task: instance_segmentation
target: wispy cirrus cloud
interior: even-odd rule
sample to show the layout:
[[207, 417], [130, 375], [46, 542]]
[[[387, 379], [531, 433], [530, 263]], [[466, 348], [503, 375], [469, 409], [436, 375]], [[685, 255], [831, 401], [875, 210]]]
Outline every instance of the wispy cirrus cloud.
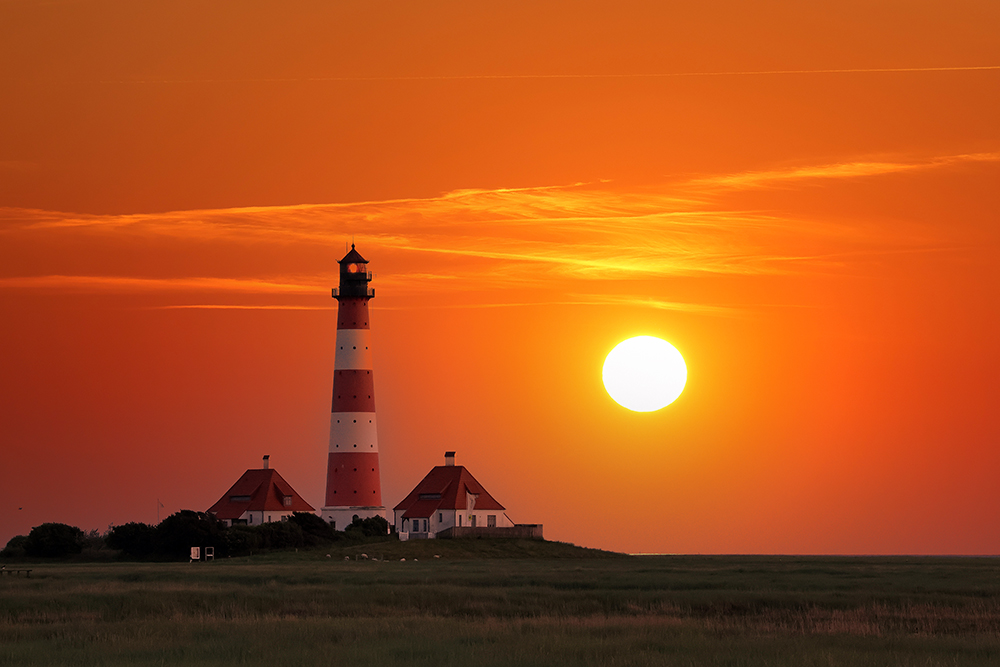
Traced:
[[976, 162], [1000, 162], [1000, 153], [973, 153], [938, 157], [908, 161], [856, 161], [813, 166], [794, 167], [778, 170], [752, 171], [699, 178], [688, 181], [687, 185], [692, 187], [723, 188], [738, 188], [761, 187], [775, 184], [816, 179], [835, 179], [858, 178], [945, 167], [961, 163]]
[[250, 279], [187, 277], [167, 278], [143, 278], [116, 276], [44, 275], [0, 278], [0, 288], [9, 288], [93, 292], [97, 291], [116, 292], [147, 292], [151, 291], [168, 292], [232, 292], [252, 294], [291, 294], [316, 293], [317, 287], [306, 284]]
[[169, 305], [150, 306], [151, 309], [164, 310], [248, 310], [252, 311], [265, 310], [299, 310], [303, 311], [326, 310], [335, 310], [336, 305], [323, 306], [281, 305], [270, 305], [266, 304], [254, 305], [232, 304], [175, 304]]
[[[869, 228], [833, 221], [798, 217], [775, 210], [743, 210], [725, 204], [728, 191], [864, 178], [1000, 160], [998, 152], [911, 159], [866, 160], [697, 177], [653, 188], [627, 189], [605, 182], [527, 188], [454, 191], [435, 197], [329, 204], [244, 207], [127, 215], [92, 215], [9, 209], [0, 211], [0, 237], [58, 244], [69, 238], [82, 245], [162, 243], [171, 249], [153, 257], [160, 275], [170, 275], [173, 265], [185, 265], [188, 275], [164, 278], [118, 272], [109, 265], [105, 275], [46, 275], [0, 277], [0, 289], [258, 294], [284, 297], [322, 292], [336, 280], [333, 257], [338, 256], [344, 240], [357, 233], [367, 254], [379, 257], [379, 285], [397, 294], [480, 292], [542, 286], [563, 296], [538, 295], [539, 302], [607, 304], [615, 300], [586, 289], [587, 284], [705, 275], [778, 275], [835, 270], [863, 254], [927, 251], [924, 239], [881, 238]], [[190, 275], [195, 256], [242, 256], [251, 253], [269, 269], [227, 269], [227, 261], [203, 262], [201, 275]], [[639, 297], [629, 302], [647, 307], [723, 314], [729, 308]], [[323, 265], [300, 262], [305, 249], [328, 248]], [[475, 303], [488, 308], [522, 303], [522, 299], [479, 298]], [[201, 300], [187, 307], [224, 308]], [[240, 308], [262, 307], [235, 303]]]
[[1000, 70], [1000, 65], [960, 65], [959, 66], [852, 68], [745, 70], [733, 70], [629, 73], [623, 72], [595, 73], [545, 73], [475, 74], [338, 76], [282, 77], [206, 78], [122, 78], [91, 80], [87, 83], [114, 84], [118, 85], [251, 83], [260, 84], [301, 83], [323, 84], [355, 82], [420, 82], [453, 81], [610, 79], [653, 80], [680, 78], [812, 75], [875, 74], [961, 72], [987, 72]]

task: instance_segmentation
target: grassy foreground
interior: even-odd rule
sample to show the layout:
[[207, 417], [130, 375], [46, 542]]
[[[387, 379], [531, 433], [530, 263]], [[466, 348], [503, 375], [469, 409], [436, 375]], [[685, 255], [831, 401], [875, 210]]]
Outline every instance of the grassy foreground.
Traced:
[[[988, 558], [648, 557], [619, 557], [548, 542], [487, 541], [388, 543], [200, 563], [88, 563], [36, 564], [31, 578], [0, 577], [0, 665], [546, 665], [1000, 665], [1000, 560]], [[381, 560], [353, 559], [362, 551]]]

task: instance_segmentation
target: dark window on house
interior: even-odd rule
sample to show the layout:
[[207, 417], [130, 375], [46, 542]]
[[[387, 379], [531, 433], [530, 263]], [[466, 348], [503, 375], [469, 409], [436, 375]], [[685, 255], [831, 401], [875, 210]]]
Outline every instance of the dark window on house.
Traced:
[[443, 523], [443, 513], [439, 513], [438, 517], [438, 521], [439, 523]]
[[283, 499], [283, 505], [286, 506], [291, 506], [292, 504], [292, 496], [284, 496]]
[[470, 527], [476, 527], [477, 523], [476, 522], [476, 514], [475, 516], [474, 514], [470, 516]]
[[488, 515], [487, 518], [487, 527], [496, 527], [496, 515]]
[[420, 500], [437, 500], [441, 499], [441, 493], [422, 493], [418, 495]]
[[234, 495], [229, 497], [229, 501], [233, 503], [246, 503], [250, 502], [251, 498], [249, 495]]

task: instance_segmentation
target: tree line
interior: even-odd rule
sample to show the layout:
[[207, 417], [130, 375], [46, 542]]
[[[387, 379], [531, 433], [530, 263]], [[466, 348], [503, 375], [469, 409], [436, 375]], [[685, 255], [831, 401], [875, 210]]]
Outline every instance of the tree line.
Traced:
[[356, 519], [343, 531], [337, 531], [317, 515], [304, 512], [294, 513], [285, 521], [252, 525], [236, 525], [229, 527], [209, 513], [181, 509], [156, 525], [134, 522], [112, 527], [102, 535], [96, 530], [85, 532], [77, 527], [59, 523], [44, 523], [31, 529], [28, 535], [19, 535], [10, 539], [0, 555], [10, 558], [61, 558], [108, 549], [127, 559], [187, 559], [192, 547], [214, 547], [216, 557], [239, 556], [265, 551], [325, 546], [341, 541], [361, 541], [389, 534], [389, 523], [382, 517]]

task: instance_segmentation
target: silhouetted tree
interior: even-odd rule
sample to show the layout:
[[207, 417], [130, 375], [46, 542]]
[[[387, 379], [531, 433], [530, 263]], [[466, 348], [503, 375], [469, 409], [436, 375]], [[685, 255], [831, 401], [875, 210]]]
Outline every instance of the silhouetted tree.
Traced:
[[223, 554], [225, 543], [222, 536], [225, 528], [215, 517], [207, 513], [188, 510], [182, 510], [165, 518], [156, 528], [154, 541], [156, 553], [166, 556], [182, 558], [189, 555], [191, 547], [202, 547], [213, 546], [217, 551], [217, 556]]
[[368, 537], [377, 536], [387, 536], [389, 528], [388, 521], [383, 517], [379, 516], [375, 516], [364, 519], [355, 518], [350, 525], [344, 531], [347, 536], [352, 537], [360, 535]]
[[98, 529], [93, 529], [84, 532], [83, 539], [84, 550], [91, 552], [99, 552], [105, 550], [107, 546], [105, 539], [105, 534], [102, 534]]
[[26, 555], [36, 557], [61, 557], [81, 553], [84, 546], [84, 534], [79, 528], [60, 523], [45, 523], [31, 529], [24, 546]]
[[277, 549], [296, 548], [305, 546], [305, 536], [299, 525], [290, 521], [281, 521], [261, 524], [254, 528], [260, 532], [262, 539], [262, 547], [269, 549]]
[[226, 529], [223, 535], [223, 540], [225, 544], [225, 550], [226, 554], [234, 556], [241, 555], [245, 555], [262, 549], [262, 537], [256, 526], [239, 525], [235, 525]]
[[27, 556], [25, 546], [28, 539], [28, 535], [17, 535], [10, 539], [0, 554], [1, 555], [7, 557], [12, 557], [17, 558]]
[[112, 527], [105, 539], [108, 548], [119, 550], [126, 556], [142, 558], [151, 555], [155, 549], [156, 529], [150, 525], [138, 522], [132, 522]]
[[303, 532], [306, 546], [316, 546], [322, 544], [329, 544], [339, 537], [331, 526], [320, 517], [315, 514], [307, 512], [294, 512], [290, 519], [291, 522], [299, 526]]

